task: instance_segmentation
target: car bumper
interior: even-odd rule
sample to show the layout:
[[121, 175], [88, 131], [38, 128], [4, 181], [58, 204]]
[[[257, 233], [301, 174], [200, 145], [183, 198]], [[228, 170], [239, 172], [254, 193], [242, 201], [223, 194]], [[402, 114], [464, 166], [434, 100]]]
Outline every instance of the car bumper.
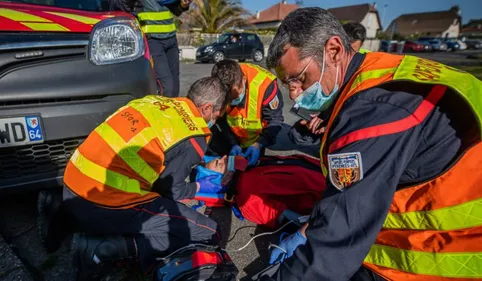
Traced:
[[34, 67], [19, 69], [3, 76], [0, 81], [1, 92], [0, 97], [0, 118], [35, 115], [40, 117], [44, 142], [19, 146], [0, 147], [0, 191], [11, 191], [15, 192], [33, 189], [61, 186], [64, 169], [70, 157], [79, 144], [100, 124], [111, 114], [131, 100], [156, 93], [156, 87], [152, 69], [148, 60], [143, 57], [134, 61], [122, 64], [105, 66], [95, 66], [86, 60], [72, 60], [68, 62], [49, 65], [48, 72], [42, 64]]
[[196, 60], [201, 61], [205, 61], [212, 60], [213, 58], [213, 53], [202, 53], [196, 52]]

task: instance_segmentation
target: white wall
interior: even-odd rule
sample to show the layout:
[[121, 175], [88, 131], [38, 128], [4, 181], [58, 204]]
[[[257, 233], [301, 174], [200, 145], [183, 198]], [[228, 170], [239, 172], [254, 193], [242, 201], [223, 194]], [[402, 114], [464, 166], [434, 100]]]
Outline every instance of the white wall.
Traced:
[[[278, 28], [281, 24], [281, 22], [270, 22], [266, 23], [257, 23], [250, 27], [250, 29], [263, 29]], [[248, 28], [249, 27], [245, 28], [248, 29]]]
[[[443, 38], [446, 36], [449, 38], [456, 38], [459, 36], [460, 26], [460, 22], [459, 24], [457, 18], [452, 25], [445, 31], [441, 34], [442, 39]], [[449, 35], [446, 35], [447, 34]]]
[[365, 27], [367, 32], [366, 37], [367, 39], [371, 39], [375, 38], [377, 34], [377, 30], [381, 28], [381, 27], [378, 21], [376, 13], [372, 12], [369, 12], [361, 22], [361, 24]]
[[378, 51], [380, 47], [381, 41], [377, 39], [366, 39], [361, 48], [366, 49], [370, 51], [374, 52]]
[[179, 46], [180, 54], [179, 53], [181, 61], [182, 60], [195, 60], [196, 58], [196, 52], [197, 48], [192, 46]]

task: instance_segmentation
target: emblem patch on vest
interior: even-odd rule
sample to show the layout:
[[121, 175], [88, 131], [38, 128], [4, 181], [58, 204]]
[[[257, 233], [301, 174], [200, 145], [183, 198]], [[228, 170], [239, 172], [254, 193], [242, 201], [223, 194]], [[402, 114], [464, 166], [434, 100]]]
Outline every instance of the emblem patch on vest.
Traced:
[[273, 110], [277, 109], [279, 105], [279, 101], [278, 96], [275, 96], [269, 103], [270, 108]]
[[328, 161], [329, 177], [331, 182], [335, 187], [341, 191], [346, 188], [358, 181], [363, 180], [363, 169], [361, 155], [358, 151], [353, 153], [348, 153], [328, 155]]

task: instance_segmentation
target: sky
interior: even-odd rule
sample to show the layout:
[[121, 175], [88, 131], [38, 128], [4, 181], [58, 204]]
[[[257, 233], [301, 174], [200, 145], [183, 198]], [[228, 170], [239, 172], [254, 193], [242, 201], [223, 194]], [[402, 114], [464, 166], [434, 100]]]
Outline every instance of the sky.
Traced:
[[[461, 9], [463, 23], [467, 23], [470, 19], [482, 19], [482, 0], [397, 0], [303, 0], [303, 7], [312, 6], [319, 6], [323, 8], [330, 8], [351, 5], [376, 2], [384, 29], [389, 25], [392, 20], [402, 14], [424, 12], [433, 11], [448, 10], [454, 5], [458, 5]], [[257, 10], [261, 11], [277, 3], [281, 2], [281, 0], [242, 0], [242, 5], [254, 14]], [[287, 3], [295, 3], [295, 0], [288, 0]], [[384, 18], [382, 20], [384, 7], [386, 5]]]

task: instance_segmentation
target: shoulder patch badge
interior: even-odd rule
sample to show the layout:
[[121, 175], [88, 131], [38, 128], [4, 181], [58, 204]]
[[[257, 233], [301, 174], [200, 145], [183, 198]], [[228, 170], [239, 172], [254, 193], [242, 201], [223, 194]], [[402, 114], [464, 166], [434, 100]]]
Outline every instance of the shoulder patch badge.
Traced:
[[328, 161], [329, 177], [331, 182], [335, 187], [341, 191], [346, 188], [358, 181], [363, 180], [363, 169], [361, 155], [358, 151], [353, 153], [348, 153], [328, 155]]
[[273, 110], [277, 109], [279, 105], [279, 100], [277, 94], [269, 103], [270, 108]]

